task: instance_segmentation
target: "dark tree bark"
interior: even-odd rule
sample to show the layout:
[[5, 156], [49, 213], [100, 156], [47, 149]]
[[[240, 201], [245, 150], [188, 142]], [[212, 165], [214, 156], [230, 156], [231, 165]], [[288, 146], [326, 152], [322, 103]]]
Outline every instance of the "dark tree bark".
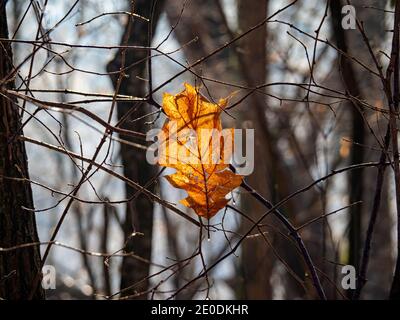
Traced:
[[[399, 153], [397, 143], [398, 136], [397, 121], [397, 116], [394, 121], [394, 125], [390, 123], [391, 129], [395, 131], [392, 135], [392, 147], [394, 166], [395, 183], [396, 189], [397, 224], [397, 256], [393, 280], [390, 291], [389, 299], [394, 300], [400, 300], [400, 218], [398, 176], [398, 169], [397, 169], [399, 162]], [[395, 7], [395, 12], [393, 32], [391, 59], [388, 69], [389, 71], [393, 67], [393, 107], [391, 107], [390, 111], [398, 112], [399, 108], [399, 56], [400, 44], [399, 46], [400, 12], [400, 6], [399, 2], [396, 2]], [[389, 75], [390, 73], [388, 70], [387, 77], [389, 84], [392, 80]], [[390, 106], [390, 99], [388, 99]]]
[[[242, 248], [241, 267], [244, 281], [242, 291], [238, 292], [240, 298], [251, 299], [272, 299], [272, 289], [270, 280], [275, 262], [275, 259], [271, 250], [261, 238], [257, 241], [244, 242]], [[243, 114], [243, 118], [250, 121], [255, 131], [255, 144], [256, 156], [267, 160], [265, 165], [256, 165], [253, 173], [248, 179], [250, 184], [257, 190], [270, 190], [269, 197], [275, 201], [275, 188], [270, 186], [275, 184], [273, 170], [269, 170], [273, 165], [271, 159], [272, 153], [264, 133], [268, 128], [265, 115], [265, 96], [254, 93], [251, 99], [253, 109], [252, 113]], [[250, 34], [240, 41], [238, 53], [240, 73], [245, 79], [247, 85], [253, 87], [265, 83], [267, 79], [267, 27], [263, 26]], [[240, 32], [244, 32], [267, 17], [268, 1], [246, 1], [240, 0], [238, 4], [238, 18]], [[243, 206], [250, 216], [254, 219], [263, 211], [263, 207], [251, 199], [243, 199]], [[242, 220], [242, 229], [247, 230], [250, 225], [246, 220]]]
[[[21, 124], [21, 119], [18, 106], [16, 101], [1, 95], [0, 100], [0, 247], [6, 248], [39, 241], [36, 228], [35, 213], [24, 208], [34, 208], [31, 187], [25, 179], [29, 179], [27, 156], [24, 144], [21, 140], [15, 139]], [[38, 246], [32, 246], [27, 248], [19, 249], [8, 252], [0, 252], [0, 298], [14, 300], [27, 299], [30, 293], [32, 283], [35, 276], [40, 273], [40, 252]], [[7, 77], [12, 69], [12, 51], [9, 42], [1, 42], [0, 47], [0, 79], [1, 83]], [[5, 1], [0, 0], [0, 38], [8, 38], [8, 32]], [[12, 78], [11, 80], [1, 84], [1, 91], [14, 88], [14, 82]], [[44, 299], [44, 291], [39, 285], [32, 298], [39, 299]]]
[[[153, 203], [145, 196], [141, 194], [127, 204], [124, 226], [124, 232], [126, 243], [125, 250], [148, 260], [151, 260], [152, 244], [153, 212]], [[142, 186], [152, 179], [156, 173], [156, 167], [149, 164], [146, 160], [145, 152], [131, 147], [125, 144], [121, 144], [121, 155], [125, 176], [137, 182]], [[128, 95], [143, 97], [146, 92], [145, 82], [137, 77], [146, 78], [146, 62], [143, 61], [126, 70], [127, 77], [122, 80], [118, 93]], [[117, 110], [119, 119], [123, 118], [128, 112], [134, 110], [124, 122], [122, 127], [133, 131], [144, 132], [150, 128], [143, 123], [149, 121], [148, 117], [138, 121], [131, 121], [142, 116], [149, 112], [149, 106], [144, 103], [139, 104], [125, 103], [119, 102]], [[149, 274], [150, 265], [141, 261], [127, 257], [123, 259], [121, 275], [121, 289], [131, 286], [137, 282], [146, 278]], [[122, 37], [121, 44], [136, 46], [148, 46], [148, 28], [149, 24], [139, 19], [133, 19], [131, 28], [127, 27]], [[134, 1], [134, 12], [146, 18], [150, 18], [153, 1], [143, 0]], [[129, 50], [125, 58], [125, 66], [130, 66], [146, 58], [149, 53], [144, 50]], [[122, 51], [120, 50], [108, 65], [108, 72], [120, 70], [122, 62]], [[147, 290], [149, 282], [145, 280], [133, 289], [125, 291], [124, 295], [130, 295]], [[164, 1], [157, 1], [157, 6], [151, 24], [154, 30]], [[134, 196], [136, 190], [126, 184], [126, 197]], [[118, 75], [111, 76], [115, 88], [117, 87]], [[141, 232], [143, 236], [131, 236], [135, 232]], [[132, 138], [123, 137], [131, 141], [143, 143]], [[153, 192], [155, 187], [151, 186], [146, 189]], [[147, 295], [142, 295], [137, 298], [145, 299]]]
[[[381, 299], [387, 296], [393, 260], [391, 252], [392, 248], [392, 242], [391, 235], [387, 231], [394, 222], [388, 206], [389, 202], [387, 188], [384, 183], [380, 196], [381, 200], [378, 209], [379, 217], [374, 227], [373, 242], [367, 277], [368, 281], [363, 294], [363, 298], [370, 299]], [[371, 215], [377, 181], [376, 172], [367, 170], [355, 170], [348, 176], [349, 194], [349, 203], [362, 200], [364, 205], [354, 206], [350, 209], [349, 258], [348, 263], [354, 265], [359, 273], [360, 269], [360, 257], [364, 244], [364, 238]], [[367, 101], [378, 101], [382, 100], [381, 91], [382, 84], [379, 79], [375, 78], [366, 70], [353, 63], [343, 56], [339, 56], [340, 79], [345, 89], [352, 95]], [[375, 65], [359, 30], [344, 30], [341, 25], [342, 14], [341, 9], [345, 1], [331, 1], [330, 6], [332, 17], [333, 36], [339, 49], [351, 56], [355, 56], [373, 69]], [[350, 164], [372, 161], [377, 161], [377, 153], [371, 149], [365, 148], [365, 145], [380, 148], [380, 146], [372, 135], [366, 134], [366, 125], [362, 116], [362, 106], [353, 104], [348, 106], [350, 110], [350, 137], [356, 143], [351, 146]], [[364, 9], [363, 6], [377, 7], [382, 3], [378, 0], [356, 0], [351, 3], [356, 7], [357, 18], [363, 22], [363, 26], [373, 48], [377, 52], [383, 41], [382, 32], [385, 28], [385, 13], [380, 11]], [[381, 131], [381, 136], [385, 135], [384, 129], [387, 125], [387, 119], [383, 117], [376, 123], [369, 121], [376, 133]], [[359, 282], [367, 279], [358, 279]], [[353, 292], [349, 292], [350, 297]]]
[[[353, 265], [358, 271], [361, 251], [361, 220], [362, 206], [352, 206], [350, 210], [349, 253], [349, 264]], [[341, 12], [342, 4], [338, 1], [330, 1], [330, 7], [332, 14], [332, 20], [335, 40], [339, 49], [346, 53], [349, 53], [346, 35], [341, 25], [341, 21], [342, 17]], [[339, 54], [339, 65], [345, 89], [354, 97], [360, 97], [360, 91], [353, 66], [350, 60]], [[352, 126], [351, 133], [351, 139], [360, 146], [364, 145], [365, 127], [362, 115], [362, 105], [353, 103], [350, 105]], [[352, 170], [348, 177], [349, 191], [350, 197], [349, 202], [352, 203], [362, 200], [363, 188], [363, 170]], [[364, 147], [355, 147], [354, 144], [351, 150], [351, 154], [350, 165], [362, 163], [364, 158]]]

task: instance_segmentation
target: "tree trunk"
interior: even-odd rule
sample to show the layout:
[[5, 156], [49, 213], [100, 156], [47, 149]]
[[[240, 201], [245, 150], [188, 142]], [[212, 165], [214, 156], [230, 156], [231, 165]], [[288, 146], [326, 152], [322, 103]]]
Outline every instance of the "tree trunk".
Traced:
[[[352, 146], [351, 151], [350, 165], [362, 163], [364, 158], [364, 121], [361, 112], [362, 105], [353, 103], [348, 106], [351, 111], [351, 139], [362, 147]], [[349, 244], [349, 264], [354, 266], [359, 271], [359, 267], [361, 248], [361, 214], [362, 206], [351, 206], [350, 213]], [[341, 11], [342, 6], [340, 1], [331, 1], [330, 6], [332, 14], [332, 20], [335, 40], [339, 49], [346, 53], [349, 53], [346, 34], [341, 25], [342, 16]], [[350, 60], [339, 54], [339, 66], [342, 76], [345, 90], [349, 92], [352, 96], [361, 98], [360, 91], [353, 66]], [[349, 203], [353, 203], [362, 200], [364, 170], [352, 170], [348, 176], [349, 198]]]
[[[15, 138], [21, 125], [19, 109], [16, 101], [1, 95], [0, 100], [0, 248], [6, 248], [39, 241], [36, 228], [35, 213], [23, 208], [34, 208], [31, 187], [25, 179], [29, 179], [26, 151], [23, 141]], [[13, 300], [28, 299], [34, 277], [40, 273], [40, 256], [39, 245], [25, 248], [6, 252], [0, 252], [0, 298]], [[0, 81], [4, 80], [9, 74], [12, 69], [12, 52], [10, 44], [2, 41], [0, 49]], [[8, 38], [8, 33], [5, 0], [0, 0], [0, 38]], [[44, 299], [44, 290], [39, 286], [32, 298], [37, 299]], [[14, 81], [9, 81], [1, 85], [1, 90], [14, 88]]]
[[[387, 296], [393, 260], [391, 253], [393, 240], [388, 230], [393, 222], [390, 212], [387, 186], [385, 182], [382, 193], [378, 219], [374, 231], [373, 243], [367, 277], [368, 281], [365, 288], [363, 297], [369, 299], [381, 299]], [[369, 170], [354, 170], [348, 175], [349, 196], [349, 203], [362, 200], [364, 205], [358, 206], [353, 206], [350, 211], [349, 256], [348, 263], [355, 266], [359, 273], [360, 256], [367, 224], [370, 218], [376, 186], [376, 172]], [[382, 100], [380, 79], [375, 78], [366, 70], [343, 56], [340, 59], [341, 78], [347, 91], [352, 95], [372, 103]], [[337, 47], [351, 56], [356, 56], [373, 69], [375, 66], [359, 31], [344, 30], [341, 25], [342, 14], [341, 9], [346, 2], [330, 1], [333, 29], [333, 36], [336, 40]], [[360, 112], [361, 106], [349, 105], [351, 109], [350, 119], [351, 123], [350, 132], [351, 138], [356, 144], [352, 144], [350, 164], [373, 161], [377, 161], [377, 152], [371, 148], [381, 148], [372, 135], [367, 135], [365, 122]], [[376, 7], [381, 4], [381, 0], [369, 0], [367, 4], [364, 0], [356, 0], [351, 3], [356, 7], [357, 18], [361, 21], [371, 44], [376, 52], [382, 45], [382, 32], [385, 28], [385, 12], [365, 9], [364, 6]], [[387, 123], [386, 117], [380, 117], [377, 124], [370, 120], [369, 125], [377, 132], [384, 136]], [[365, 111], [364, 117], [369, 120], [369, 116]], [[371, 146], [370, 150], [364, 146]], [[349, 291], [349, 296], [353, 295]]]
[[[241, 263], [241, 268], [244, 280], [242, 292], [238, 292], [241, 299], [269, 299], [273, 297], [272, 287], [270, 281], [275, 261], [271, 248], [270, 249], [260, 236], [257, 240], [244, 242], [242, 246]], [[266, 137], [265, 132], [269, 130], [266, 120], [265, 111], [266, 100], [264, 95], [254, 93], [250, 99], [253, 110], [242, 115], [244, 120], [251, 121], [255, 136], [254, 146], [257, 158], [267, 159], [264, 163], [256, 163], [254, 171], [248, 180], [252, 187], [257, 190], [269, 190], [268, 196], [274, 203], [276, 200], [277, 183], [274, 169], [270, 170], [274, 166], [272, 161], [273, 155], [267, 139], [272, 137]], [[238, 50], [241, 75], [245, 78], [246, 84], [251, 87], [263, 84], [267, 81], [267, 53], [266, 49], [267, 37], [267, 28], [266, 25], [254, 31], [239, 42], [240, 50]], [[238, 4], [238, 19], [240, 32], [244, 32], [260, 22], [267, 17], [268, 1], [248, 1], [240, 0]], [[251, 218], [256, 219], [264, 209], [262, 206], [250, 199], [243, 197], [242, 206]], [[246, 231], [251, 224], [243, 219], [241, 228]]]
[[[131, 201], [127, 203], [124, 230], [126, 245], [125, 250], [148, 260], [151, 260], [152, 244], [153, 212], [153, 203], [145, 196], [141, 194]], [[135, 149], [125, 144], [121, 144], [121, 156], [125, 176], [137, 182], [143, 186], [156, 175], [156, 169], [146, 161], [146, 151]], [[146, 64], [144, 60], [125, 71], [128, 77], [123, 79], [119, 88], [119, 94], [139, 96], [145, 96], [145, 82], [137, 77], [145, 78]], [[149, 106], [143, 103], [136, 105], [130, 102], [126, 103], [118, 102], [118, 118], [121, 119], [133, 108], [137, 109], [123, 122], [123, 128], [139, 132], [144, 132], [149, 129], [144, 123], [149, 121], [148, 117], [138, 121], [131, 121], [149, 113]], [[126, 288], [148, 277], [150, 265], [136, 259], [125, 257], [122, 262], [121, 279], [121, 289]], [[127, 27], [122, 37], [121, 44], [133, 46], [148, 46], [148, 23], [135, 18], [131, 26], [131, 30]], [[153, 1], [143, 0], [136, 0], [134, 4], [134, 12], [139, 15], [150, 19], [152, 5]], [[126, 55], [124, 66], [130, 66], [147, 57], [147, 50], [129, 50]], [[109, 64], [107, 68], [109, 72], [120, 70], [122, 51], [120, 50]], [[147, 291], [149, 283], [147, 279], [131, 290], [124, 291], [125, 296]], [[152, 23], [154, 30], [164, 1], [158, 1]], [[125, 184], [127, 198], [133, 196], [136, 190]], [[117, 87], [118, 75], [111, 76], [115, 88]], [[129, 137], [123, 138], [135, 142], [144, 143]], [[146, 299], [146, 293], [137, 297], [141, 299]], [[139, 232], [144, 235], [131, 236], [135, 232]], [[153, 192], [154, 188], [150, 186], [148, 190]]]

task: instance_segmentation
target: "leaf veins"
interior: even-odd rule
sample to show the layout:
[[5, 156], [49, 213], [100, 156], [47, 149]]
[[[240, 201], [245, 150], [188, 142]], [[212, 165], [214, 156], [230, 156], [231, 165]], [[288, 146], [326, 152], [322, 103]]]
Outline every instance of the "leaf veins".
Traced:
[[198, 92], [198, 89], [185, 83], [185, 90], [175, 96], [164, 92], [163, 101], [163, 109], [168, 117], [158, 137], [160, 142], [158, 163], [162, 166], [175, 168], [177, 172], [165, 177], [175, 187], [185, 190], [189, 196], [179, 201], [184, 205], [193, 209], [197, 215], [210, 219], [221, 209], [230, 201], [225, 196], [242, 183], [242, 176], [236, 174], [229, 169], [229, 162], [233, 149], [233, 129], [222, 129], [220, 116], [227, 103], [227, 99], [222, 99], [216, 104], [210, 102]]

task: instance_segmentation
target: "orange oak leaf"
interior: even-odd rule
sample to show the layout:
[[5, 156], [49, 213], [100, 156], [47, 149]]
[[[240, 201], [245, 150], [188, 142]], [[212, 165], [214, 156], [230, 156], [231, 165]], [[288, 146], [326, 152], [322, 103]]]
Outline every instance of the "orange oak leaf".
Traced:
[[183, 189], [187, 192], [188, 196], [180, 201], [184, 205], [193, 209], [197, 215], [210, 219], [230, 201], [226, 198], [227, 194], [240, 185], [243, 177], [232, 172], [229, 167], [229, 163], [233, 150], [233, 129], [222, 129], [220, 117], [221, 113], [227, 104], [227, 99], [220, 99], [218, 103], [213, 103], [209, 101], [198, 92], [198, 88], [185, 83], [185, 90], [175, 96], [164, 92], [163, 101], [163, 108], [168, 118], [158, 136], [159, 147], [158, 156], [159, 165], [176, 169], [176, 173], [166, 176], [168, 180], [174, 187]]

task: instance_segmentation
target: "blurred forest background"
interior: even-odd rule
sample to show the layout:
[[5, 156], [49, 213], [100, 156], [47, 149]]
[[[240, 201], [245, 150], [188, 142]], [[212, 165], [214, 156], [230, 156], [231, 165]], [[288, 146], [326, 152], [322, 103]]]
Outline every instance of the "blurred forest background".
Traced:
[[[400, 270], [395, 270], [398, 248], [397, 216], [400, 191], [397, 144], [398, 96], [398, 10], [393, 2], [378, 0], [325, 1], [229, 0], [63, 0], [1, 0], [1, 80], [0, 256], [0, 297], [7, 299], [44, 298], [39, 285], [41, 265], [53, 265], [56, 270], [56, 290], [46, 290], [46, 299], [316, 299], [383, 299], [400, 296]], [[243, 186], [233, 192], [230, 204], [211, 220], [209, 226], [200, 226], [194, 211], [177, 203], [186, 193], [172, 187], [162, 176], [173, 171], [148, 164], [145, 154], [148, 143], [139, 134], [162, 126], [165, 116], [160, 108], [164, 91], [174, 94], [182, 91], [184, 82], [199, 86], [202, 94], [212, 101], [232, 95], [228, 112], [222, 115], [224, 127], [255, 128], [255, 170], [245, 181], [255, 192]], [[353, 265], [357, 273], [357, 289], [345, 290], [342, 286], [342, 265]], [[342, 7], [353, 4], [356, 14], [355, 29], [344, 29]], [[270, 208], [261, 198], [279, 206], [279, 212], [258, 221]], [[300, 235], [315, 268], [314, 275], [298, 240]]]

